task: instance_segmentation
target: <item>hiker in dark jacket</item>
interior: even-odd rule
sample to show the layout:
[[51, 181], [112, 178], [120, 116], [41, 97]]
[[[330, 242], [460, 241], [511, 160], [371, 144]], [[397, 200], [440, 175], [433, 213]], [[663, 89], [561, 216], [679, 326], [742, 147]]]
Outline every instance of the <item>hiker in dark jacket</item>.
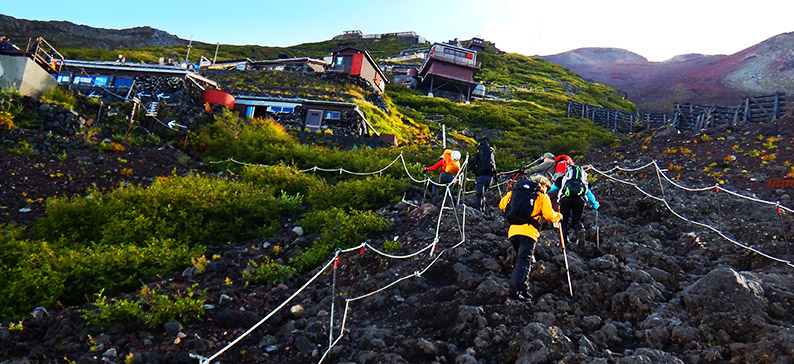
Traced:
[[[511, 274], [507, 301], [513, 301], [517, 300], [526, 301], [532, 300], [526, 283], [534, 257], [535, 246], [540, 235], [539, 230], [531, 224], [511, 225], [508, 231], [508, 237], [516, 253], [516, 260]], [[562, 219], [562, 215], [552, 209], [550, 198], [545, 193], [547, 189], [551, 187], [551, 183], [546, 177], [536, 176], [527, 181], [517, 181], [517, 185], [525, 183], [539, 183], [539, 192], [535, 199], [530, 216], [540, 224], [541, 218], [556, 223]], [[509, 191], [500, 201], [499, 208], [504, 211], [512, 199], [513, 191]]]
[[550, 188], [549, 193], [557, 192], [557, 201], [559, 206], [559, 210], [563, 216], [563, 220], [561, 224], [563, 236], [566, 242], [569, 243], [569, 233], [575, 237], [575, 243], [581, 243], [584, 239], [584, 226], [581, 220], [584, 208], [585, 200], [595, 210], [599, 209], [599, 204], [589, 187], [587, 181], [587, 175], [580, 166], [572, 165], [567, 167], [566, 171], [561, 180], [559, 187], [555, 184]]
[[474, 207], [482, 212], [486, 212], [485, 193], [490, 187], [496, 174], [496, 168], [494, 156], [494, 149], [488, 145], [488, 138], [483, 138], [482, 143], [478, 146], [478, 150], [473, 159], [473, 164], [475, 176], [475, 198]]
[[531, 176], [539, 174], [547, 178], [551, 181], [553, 181], [556, 165], [555, 160], [555, 156], [551, 153], [547, 152], [543, 154], [541, 163], [527, 169], [523, 172], [527, 176]]

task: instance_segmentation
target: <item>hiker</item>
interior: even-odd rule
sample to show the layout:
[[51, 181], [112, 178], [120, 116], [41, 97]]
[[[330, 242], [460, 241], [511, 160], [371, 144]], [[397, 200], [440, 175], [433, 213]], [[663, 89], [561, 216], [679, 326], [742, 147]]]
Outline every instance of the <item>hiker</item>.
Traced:
[[563, 214], [562, 229], [563, 236], [567, 244], [570, 241], [568, 236], [570, 232], [575, 238], [575, 243], [579, 243], [584, 240], [584, 226], [581, 220], [584, 208], [585, 200], [593, 209], [597, 210], [600, 207], [594, 195], [588, 186], [587, 175], [580, 165], [571, 165], [566, 168], [566, 171], [561, 179], [559, 190], [557, 184], [553, 185], [549, 193], [557, 192], [557, 199], [559, 206], [559, 211]]
[[506, 218], [510, 224], [508, 232], [508, 237], [516, 252], [516, 260], [511, 274], [507, 301], [531, 301], [531, 295], [528, 290], [527, 280], [534, 257], [535, 246], [540, 235], [539, 229], [541, 218], [555, 223], [562, 219], [562, 215], [552, 209], [550, 198], [545, 193], [551, 186], [551, 182], [543, 176], [535, 176], [528, 180], [516, 181], [513, 188], [500, 200], [499, 209], [506, 211]]
[[543, 176], [547, 178], [551, 181], [554, 177], [556, 165], [555, 160], [555, 156], [551, 153], [547, 152], [542, 155], [542, 162], [539, 164], [529, 168], [524, 171], [524, 175], [531, 176], [538, 174]]
[[560, 182], [560, 178], [565, 174], [567, 166], [575, 164], [571, 157], [564, 154], [561, 154], [554, 159], [555, 163], [556, 163], [552, 181], [558, 188], [561, 187], [557, 184]]
[[[452, 182], [457, 174], [460, 168], [458, 160], [460, 159], [460, 152], [446, 149], [438, 162], [432, 166], [428, 167], [423, 167], [423, 171], [434, 171], [438, 169], [441, 171], [437, 181], [440, 184], [448, 184]], [[434, 196], [438, 196], [438, 185], [433, 185], [432, 192]]]
[[474, 208], [484, 213], [486, 209], [485, 198], [485, 193], [490, 187], [496, 174], [496, 168], [494, 156], [494, 148], [489, 146], [487, 138], [483, 138], [473, 159], [473, 163], [475, 178], [475, 197]]
[[0, 36], [0, 51], [9, 51], [19, 50], [6, 36]]

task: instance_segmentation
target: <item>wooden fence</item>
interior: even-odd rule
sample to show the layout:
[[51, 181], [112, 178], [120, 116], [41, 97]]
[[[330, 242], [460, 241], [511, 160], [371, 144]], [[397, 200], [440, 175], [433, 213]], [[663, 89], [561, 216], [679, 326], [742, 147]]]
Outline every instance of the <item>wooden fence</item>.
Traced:
[[614, 109], [594, 106], [569, 100], [566, 112], [566, 117], [576, 117], [588, 119], [599, 125], [617, 132], [631, 133], [649, 129], [671, 126], [681, 130], [702, 130], [722, 125], [735, 125], [739, 123], [755, 123], [776, 120], [786, 112], [786, 94], [778, 92], [772, 95], [752, 97], [748, 96], [740, 106], [732, 107], [700, 105], [688, 103], [677, 103], [671, 119], [666, 113], [638, 112], [634, 114]]
[[594, 106], [569, 100], [566, 112], [566, 117], [576, 117], [588, 119], [592, 121], [596, 124], [615, 131], [632, 133], [636, 131], [635, 124], [636, 118], [635, 114], [615, 109]]
[[774, 95], [755, 97], [749, 97], [745, 98], [743, 106], [743, 122], [761, 122], [773, 120], [777, 120], [786, 110], [786, 95], [777, 91]]

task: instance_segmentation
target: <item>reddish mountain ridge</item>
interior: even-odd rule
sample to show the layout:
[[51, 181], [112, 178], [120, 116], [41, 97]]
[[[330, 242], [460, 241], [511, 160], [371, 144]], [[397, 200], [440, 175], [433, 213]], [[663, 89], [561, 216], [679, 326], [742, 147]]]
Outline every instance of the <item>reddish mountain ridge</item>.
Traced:
[[688, 102], [726, 106], [736, 105], [747, 95], [764, 95], [779, 91], [794, 95], [794, 32], [778, 35], [731, 55], [708, 55], [694, 54], [680, 55], [663, 62], [652, 62], [627, 50], [612, 48], [582, 48], [542, 58], [570, 69], [586, 79], [625, 91], [630, 99], [642, 110], [670, 111], [676, 102]]

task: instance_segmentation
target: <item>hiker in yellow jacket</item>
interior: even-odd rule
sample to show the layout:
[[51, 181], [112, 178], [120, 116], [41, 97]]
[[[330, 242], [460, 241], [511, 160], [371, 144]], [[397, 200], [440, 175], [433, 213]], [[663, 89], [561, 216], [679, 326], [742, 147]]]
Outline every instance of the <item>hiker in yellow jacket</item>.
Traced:
[[[548, 178], [541, 176], [534, 176], [528, 181], [517, 181], [514, 188], [510, 191], [500, 200], [499, 209], [506, 210], [514, 194], [530, 202], [534, 201], [531, 206], [530, 223], [522, 224], [511, 224], [508, 231], [508, 237], [516, 252], [516, 258], [510, 279], [510, 289], [507, 300], [512, 301], [518, 300], [525, 301], [531, 301], [531, 296], [528, 290], [527, 280], [534, 257], [535, 246], [540, 235], [539, 228], [542, 216], [546, 221], [557, 222], [562, 219], [562, 215], [552, 209], [551, 201], [546, 192], [552, 185]], [[529, 209], [530, 204], [526, 204], [524, 208]], [[516, 192], [523, 188], [524, 192]]]

